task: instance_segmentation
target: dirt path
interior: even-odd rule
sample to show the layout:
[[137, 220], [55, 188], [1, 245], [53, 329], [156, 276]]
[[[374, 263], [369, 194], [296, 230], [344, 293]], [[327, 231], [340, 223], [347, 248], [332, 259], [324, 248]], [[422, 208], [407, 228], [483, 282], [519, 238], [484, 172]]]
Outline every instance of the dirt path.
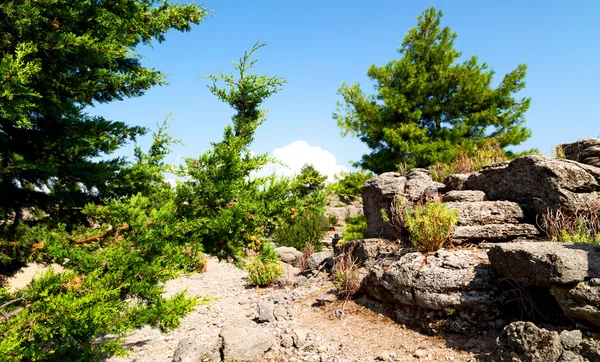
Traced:
[[[223, 326], [250, 325], [261, 327], [261, 333], [273, 333], [278, 343], [259, 360], [267, 361], [410, 361], [414, 360], [437, 361], [477, 361], [478, 346], [484, 346], [490, 340], [454, 337], [430, 337], [405, 328], [382, 315], [352, 301], [346, 304], [343, 317], [339, 317], [343, 302], [339, 301], [325, 306], [316, 306], [315, 299], [333, 286], [325, 275], [279, 289], [271, 288], [260, 290], [248, 287], [245, 272], [233, 265], [210, 259], [206, 273], [181, 277], [166, 284], [167, 293], [171, 295], [185, 288], [192, 295], [210, 295], [216, 299], [211, 305], [199, 307], [185, 318], [178, 329], [166, 334], [148, 327], [135, 331], [126, 338], [126, 347], [132, 351], [127, 357], [110, 357], [106, 362], [141, 361], [148, 362], [171, 361], [180, 340], [191, 338], [196, 344], [208, 343], [217, 339]], [[277, 320], [258, 324], [254, 321], [260, 303], [275, 303]], [[291, 343], [291, 335], [304, 334], [307, 338], [300, 348]]]

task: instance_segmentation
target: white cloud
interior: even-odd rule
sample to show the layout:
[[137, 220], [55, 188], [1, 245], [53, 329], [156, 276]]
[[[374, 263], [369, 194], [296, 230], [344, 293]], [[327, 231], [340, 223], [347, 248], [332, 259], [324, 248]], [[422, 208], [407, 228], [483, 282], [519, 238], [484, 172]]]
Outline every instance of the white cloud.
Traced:
[[279, 175], [283, 175], [290, 176], [299, 173], [304, 164], [312, 164], [316, 170], [323, 174], [328, 176], [329, 181], [334, 181], [333, 176], [341, 171], [349, 171], [346, 167], [337, 164], [336, 157], [332, 153], [317, 146], [311, 146], [305, 141], [297, 140], [283, 147], [274, 149], [271, 155], [287, 166], [272, 164], [268, 165], [258, 174], [263, 175], [267, 175], [273, 172]]

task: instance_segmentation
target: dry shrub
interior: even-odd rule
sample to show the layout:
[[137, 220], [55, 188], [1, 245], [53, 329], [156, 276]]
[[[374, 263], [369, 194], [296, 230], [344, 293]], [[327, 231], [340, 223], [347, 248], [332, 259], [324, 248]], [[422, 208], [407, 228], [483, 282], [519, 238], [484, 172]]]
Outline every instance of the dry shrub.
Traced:
[[544, 229], [549, 239], [553, 241], [572, 242], [583, 242], [587, 243], [600, 244], [600, 201], [590, 203], [584, 208], [573, 211], [563, 208], [555, 210], [548, 209], [546, 214], [542, 215], [542, 229]]
[[299, 262], [299, 269], [303, 272], [307, 270], [308, 266], [308, 260], [313, 253], [315, 253], [315, 249], [312, 243], [307, 243], [303, 250], [302, 251], [302, 255]]
[[355, 259], [353, 258], [353, 254], [355, 246], [353, 244], [351, 247], [346, 249], [342, 254], [337, 257], [333, 272], [334, 280], [334, 285], [339, 294], [345, 297], [346, 299], [355, 294], [360, 289], [360, 274], [358, 266]]
[[479, 171], [485, 166], [506, 161], [508, 158], [501, 146], [497, 141], [488, 139], [484, 141], [481, 146], [471, 150], [462, 148], [454, 162], [450, 164], [439, 163], [430, 167], [431, 178], [442, 183], [446, 177], [451, 174], [468, 173]]

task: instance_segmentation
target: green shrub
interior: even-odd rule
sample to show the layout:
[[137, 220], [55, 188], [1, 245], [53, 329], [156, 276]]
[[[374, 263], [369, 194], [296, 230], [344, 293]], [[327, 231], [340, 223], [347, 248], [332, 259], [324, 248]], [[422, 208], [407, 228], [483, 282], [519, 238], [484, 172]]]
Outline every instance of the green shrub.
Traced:
[[320, 243], [329, 227], [329, 223], [326, 217], [321, 214], [312, 214], [314, 215], [300, 216], [296, 217], [293, 223], [283, 225], [280, 229], [277, 230], [274, 236], [274, 239], [277, 244], [283, 246], [293, 247], [299, 250], [303, 250], [307, 244], [312, 244], [312, 245], [316, 251], [320, 251], [322, 247]]
[[335, 175], [335, 182], [329, 184], [327, 187], [330, 192], [338, 195], [343, 201], [352, 201], [361, 196], [361, 188], [366, 181], [373, 177], [372, 173], [361, 171], [356, 171], [352, 172], [341, 172]]
[[416, 205], [411, 208], [406, 206], [404, 217], [404, 224], [409, 231], [410, 239], [415, 247], [424, 249], [431, 252], [435, 251], [443, 247], [446, 242], [448, 242], [452, 231], [458, 220], [458, 211], [447, 208], [446, 204], [438, 203], [428, 203], [423, 205]]
[[260, 247], [260, 253], [247, 264], [246, 268], [248, 272], [248, 281], [253, 284], [262, 287], [270, 285], [277, 277], [283, 276], [284, 273], [280, 263], [279, 257], [269, 242], [265, 243], [262, 243]]
[[364, 238], [364, 233], [367, 228], [367, 221], [365, 215], [361, 215], [354, 217], [347, 217], [345, 221], [347, 225], [342, 232], [342, 237], [345, 241], [349, 241], [356, 240]]

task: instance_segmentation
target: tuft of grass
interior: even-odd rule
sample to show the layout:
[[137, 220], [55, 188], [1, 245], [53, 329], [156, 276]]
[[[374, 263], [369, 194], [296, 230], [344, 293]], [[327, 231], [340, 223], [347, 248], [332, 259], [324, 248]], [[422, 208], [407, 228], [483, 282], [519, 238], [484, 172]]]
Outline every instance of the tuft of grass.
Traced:
[[415, 247], [431, 252], [437, 251], [445, 245], [450, 240], [450, 236], [454, 227], [458, 221], [458, 211], [447, 208], [444, 203], [427, 203], [425, 204], [417, 204], [411, 208], [405, 207], [404, 214], [404, 224], [408, 230], [410, 239]]
[[261, 249], [259, 254], [247, 264], [246, 268], [248, 272], [248, 281], [253, 284], [262, 287], [269, 286], [276, 278], [284, 275], [284, 272], [279, 262], [279, 256], [274, 250], [270, 243], [262, 243], [260, 247]]
[[541, 226], [545, 231], [548, 238], [553, 241], [568, 242], [580, 242], [596, 244], [600, 244], [600, 202], [587, 204], [587, 207], [573, 211], [563, 208], [555, 210], [548, 209], [546, 213], [542, 216]]
[[339, 295], [343, 296], [347, 299], [358, 291], [360, 287], [360, 274], [358, 266], [355, 259], [353, 258], [354, 246], [353, 245], [337, 257], [333, 272], [334, 280], [334, 285]]
[[313, 253], [315, 253], [315, 249], [313, 245], [314, 244], [309, 243], [308, 242], [302, 251], [302, 255], [299, 262], [299, 269], [303, 272], [307, 270], [308, 266], [308, 260]]

